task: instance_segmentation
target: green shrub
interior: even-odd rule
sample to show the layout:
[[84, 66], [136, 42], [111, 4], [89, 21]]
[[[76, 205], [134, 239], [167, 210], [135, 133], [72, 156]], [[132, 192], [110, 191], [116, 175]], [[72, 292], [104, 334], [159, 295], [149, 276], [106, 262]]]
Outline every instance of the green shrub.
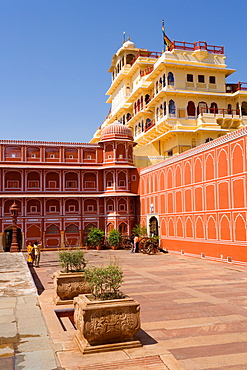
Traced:
[[91, 227], [93, 228], [90, 228], [90, 231], [87, 238], [89, 243], [93, 246], [100, 246], [102, 243], [104, 236], [104, 231], [99, 229], [95, 227]]
[[108, 240], [110, 246], [113, 246], [118, 247], [120, 245], [122, 238], [122, 236], [120, 232], [116, 229], [112, 229], [109, 233]]
[[122, 268], [115, 263], [111, 263], [106, 267], [92, 267], [88, 268], [85, 272], [85, 279], [88, 283], [95, 298], [96, 299], [103, 300], [112, 299], [123, 298], [123, 294], [119, 291], [122, 281], [123, 283], [123, 275]]
[[80, 250], [73, 251], [69, 250], [71, 251], [63, 251], [59, 252], [59, 262], [61, 266], [67, 273], [69, 272], [84, 271], [85, 267], [86, 267], [87, 263], [84, 252]]
[[148, 235], [147, 234], [147, 229], [146, 227], [139, 224], [137, 225], [134, 226], [136, 227], [133, 227], [132, 231], [134, 235], [136, 235], [140, 237]]

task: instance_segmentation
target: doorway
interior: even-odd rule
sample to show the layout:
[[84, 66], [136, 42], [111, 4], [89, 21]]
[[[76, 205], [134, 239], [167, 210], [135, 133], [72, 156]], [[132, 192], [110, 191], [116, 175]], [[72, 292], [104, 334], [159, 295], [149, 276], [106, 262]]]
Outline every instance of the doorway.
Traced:
[[[3, 248], [5, 252], [10, 252], [10, 250], [12, 239], [12, 232], [13, 226], [9, 226], [4, 230], [3, 239]], [[22, 235], [21, 228], [17, 228], [17, 239], [19, 251], [21, 250], [22, 246]]]
[[158, 227], [158, 221], [156, 217], [154, 216], [152, 216], [149, 220], [149, 226], [150, 234], [152, 237], [157, 236], [159, 236]]

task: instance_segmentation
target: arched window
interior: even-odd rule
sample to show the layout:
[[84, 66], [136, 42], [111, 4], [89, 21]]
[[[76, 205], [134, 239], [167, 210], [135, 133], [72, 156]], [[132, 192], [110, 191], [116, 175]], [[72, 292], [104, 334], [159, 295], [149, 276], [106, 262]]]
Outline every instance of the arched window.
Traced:
[[156, 95], [158, 92], [158, 81], [156, 81]]
[[134, 114], [136, 114], [137, 108], [136, 101], [134, 104]]
[[175, 116], [176, 111], [175, 102], [172, 100], [170, 100], [169, 103], [169, 114]]
[[131, 114], [129, 113], [127, 113], [126, 117], [127, 123], [131, 118]]
[[217, 114], [218, 112], [218, 108], [216, 103], [214, 102], [212, 103], [211, 104], [210, 109], [210, 113]]
[[165, 100], [163, 105], [164, 109], [164, 116], [166, 116], [166, 104]]
[[78, 233], [79, 231], [79, 230], [78, 226], [74, 224], [71, 224], [67, 226], [65, 232], [68, 233]]
[[227, 110], [227, 114], [232, 114], [232, 105], [230, 104], [228, 104]]
[[162, 85], [163, 81], [162, 82], [162, 77], [160, 77], [159, 82], [159, 89], [161, 90], [162, 89]]
[[163, 117], [163, 105], [161, 103], [160, 108], [160, 117]]
[[237, 101], [236, 108], [236, 114], [239, 115], [240, 113], [239, 104]]
[[158, 121], [159, 115], [159, 108], [157, 106], [156, 111], [156, 118]]
[[51, 224], [48, 228], [47, 226], [46, 233], [47, 234], [58, 234], [60, 233], [59, 228], [57, 225], [52, 224], [52, 226]]
[[168, 75], [168, 85], [174, 85], [174, 76], [172, 72], [169, 72]]
[[163, 87], [167, 86], [166, 85], [166, 77], [164, 73], [163, 78]]
[[205, 141], [205, 143], [207, 143], [213, 140], [212, 138], [207, 138]]
[[207, 113], [207, 104], [204, 102], [199, 102], [197, 109], [197, 115], [205, 113]]
[[120, 223], [118, 228], [120, 233], [123, 234], [127, 234], [128, 226], [126, 223], [122, 222], [123, 223]]
[[195, 105], [193, 101], [189, 101], [187, 107], [187, 112], [188, 118], [191, 117], [195, 117]]
[[245, 101], [243, 102], [242, 103], [241, 109], [242, 111], [242, 115], [245, 115], [246, 117], [247, 113], [247, 102]]
[[148, 103], [150, 99], [150, 95], [148, 94], [146, 94], [145, 97], [145, 104], [149, 104]]

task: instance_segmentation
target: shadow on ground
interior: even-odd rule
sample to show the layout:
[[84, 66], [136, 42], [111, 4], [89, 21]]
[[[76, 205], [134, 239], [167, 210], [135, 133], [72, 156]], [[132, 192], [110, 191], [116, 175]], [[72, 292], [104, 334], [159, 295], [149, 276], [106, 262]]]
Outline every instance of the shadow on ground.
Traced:
[[43, 285], [36, 272], [33, 266], [29, 266], [30, 271], [32, 276], [37, 289], [38, 295], [41, 295], [44, 290], [45, 290]]

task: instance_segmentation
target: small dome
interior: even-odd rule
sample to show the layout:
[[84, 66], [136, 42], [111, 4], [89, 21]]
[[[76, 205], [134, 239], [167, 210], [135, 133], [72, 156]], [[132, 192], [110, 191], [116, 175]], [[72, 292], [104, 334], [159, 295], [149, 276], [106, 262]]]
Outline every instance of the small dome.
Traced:
[[122, 48], [135, 48], [135, 44], [130, 40], [128, 40], [124, 42], [122, 46]]
[[108, 126], [105, 127], [102, 131], [100, 141], [104, 141], [113, 140], [115, 139], [120, 140], [122, 139], [132, 141], [134, 140], [133, 137], [131, 129], [126, 126], [121, 124], [119, 121], [116, 121], [114, 122]]

